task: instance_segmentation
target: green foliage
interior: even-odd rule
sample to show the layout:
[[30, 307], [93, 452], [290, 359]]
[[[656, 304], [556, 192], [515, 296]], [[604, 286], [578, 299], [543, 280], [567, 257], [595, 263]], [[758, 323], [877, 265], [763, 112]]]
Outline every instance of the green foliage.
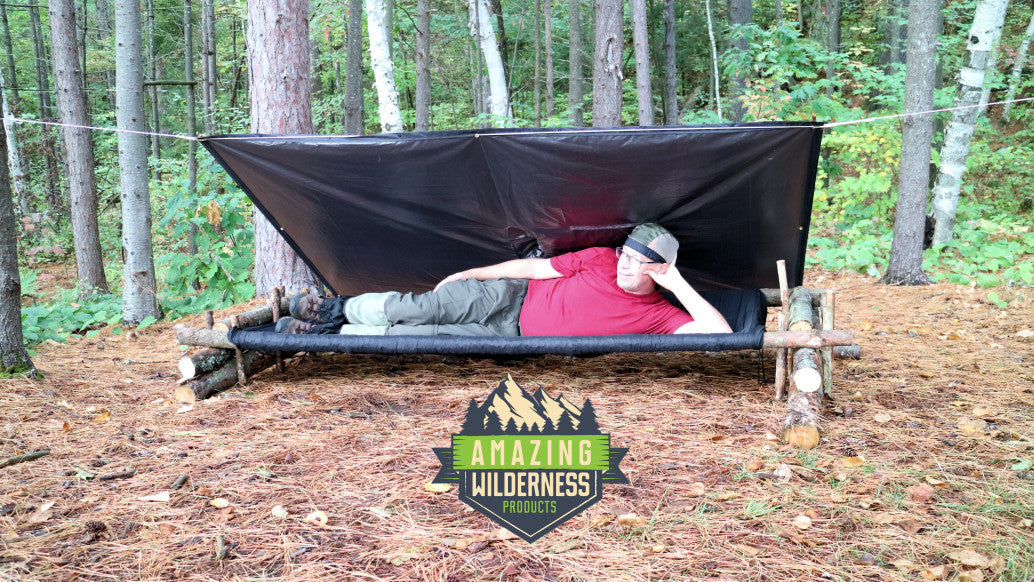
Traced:
[[[248, 300], [254, 296], [255, 288], [250, 279], [253, 263], [253, 228], [250, 222], [251, 204], [244, 195], [210, 157], [206, 157], [199, 172], [197, 191], [192, 193], [186, 180], [172, 181], [156, 194], [165, 201], [165, 213], [158, 223], [169, 237], [163, 241], [168, 250], [156, 258], [156, 268], [161, 275], [159, 299], [163, 310], [168, 317], [175, 318], [209, 309], [217, 309]], [[188, 254], [185, 242], [190, 238], [192, 224], [196, 229], [192, 236], [198, 252]], [[195, 281], [201, 288], [194, 290]]]
[[[121, 298], [114, 295], [96, 295], [83, 302], [78, 301], [78, 290], [74, 288], [61, 290], [46, 302], [30, 304], [21, 309], [22, 328], [25, 344], [31, 347], [46, 340], [63, 341], [68, 334], [77, 333], [92, 337], [98, 334], [101, 327], [117, 324], [121, 319]], [[22, 271], [23, 290], [35, 291], [37, 273], [33, 271]]]

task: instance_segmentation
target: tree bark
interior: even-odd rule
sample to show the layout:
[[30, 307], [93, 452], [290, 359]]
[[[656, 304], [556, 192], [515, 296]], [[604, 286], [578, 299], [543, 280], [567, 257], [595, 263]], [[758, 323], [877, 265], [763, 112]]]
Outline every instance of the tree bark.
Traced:
[[[248, 4], [247, 49], [251, 111], [251, 130], [255, 133], [293, 134], [308, 134], [314, 131], [312, 118], [309, 51], [308, 0], [250, 0]], [[306, 287], [316, 289], [318, 285], [315, 275], [259, 211], [254, 214], [255, 234], [255, 283], [257, 296], [267, 296], [272, 288], [282, 285], [294, 293]]]
[[367, 14], [371, 69], [373, 69], [378, 97], [378, 108], [381, 128], [382, 132], [390, 133], [403, 131], [398, 95], [394, 77], [394, 66], [390, 54], [391, 37], [386, 29], [384, 0], [365, 0], [365, 10]]
[[634, 47], [636, 66], [636, 81], [639, 121], [640, 126], [654, 126], [651, 74], [646, 0], [632, 0], [632, 12]]
[[902, 121], [902, 149], [899, 167], [898, 196], [891, 252], [887, 272], [881, 281], [886, 284], [929, 284], [929, 279], [922, 269], [922, 256], [925, 225], [925, 212], [929, 175], [933, 122], [931, 114], [915, 115], [932, 109], [936, 54], [936, 24], [937, 0], [911, 0], [909, 23], [910, 34], [907, 54], [905, 100], [904, 105], [906, 116]]
[[348, 29], [346, 43], [345, 119], [345, 134], [360, 135], [364, 132], [363, 97], [362, 82], [363, 78], [362, 63], [362, 32], [363, 0], [349, 0]]
[[[841, 0], [826, 0], [827, 24], [827, 48], [832, 56], [840, 52], [841, 36]], [[835, 64], [836, 60], [831, 58], [827, 64], [826, 73], [826, 77], [830, 84], [827, 88], [827, 97], [832, 97], [834, 93]]]
[[544, 114], [546, 119], [551, 119], [554, 114], [555, 105], [554, 82], [553, 37], [552, 14], [552, 0], [543, 0], [543, 37], [545, 64], [545, 110]]
[[492, 125], [507, 125], [511, 117], [510, 106], [504, 65], [498, 46], [498, 42], [492, 26], [492, 20], [488, 0], [468, 0], [469, 20], [470, 30], [480, 48], [488, 78], [489, 88], [489, 94], [487, 102], [487, 111], [492, 117]]
[[157, 304], [151, 228], [152, 224], [148, 177], [146, 127], [142, 92], [143, 70], [141, 44], [141, 20], [138, 0], [116, 0], [116, 82], [118, 95], [116, 109], [121, 193], [124, 261], [122, 318], [124, 323], [134, 325], [151, 316], [158, 319], [161, 315]]
[[957, 109], [952, 113], [940, 154], [940, 163], [933, 193], [934, 244], [945, 244], [952, 239], [958, 200], [975, 124], [981, 108], [975, 106], [981, 102], [984, 82], [994, 48], [1000, 34], [1008, 0], [979, 0], [975, 11], [973, 24], [968, 36], [968, 56], [966, 64], [959, 73], [957, 93], [953, 104]]
[[574, 127], [584, 127], [584, 79], [582, 55], [582, 43], [580, 5], [580, 0], [569, 0], [569, 122]]
[[190, 328], [178, 325], [174, 328], [178, 345], [209, 347], [234, 350], [237, 347], [227, 339], [227, 332], [222, 330]]
[[1032, 36], [1034, 36], [1034, 13], [1032, 13], [1031, 19], [1025, 32], [1018, 50], [1015, 62], [1011, 71], [1010, 80], [1005, 100], [1006, 102], [1003, 109], [1003, 119], [1010, 120], [1012, 105], [1010, 101], [1014, 100], [1019, 86], [1024, 66], [1026, 62]]
[[431, 127], [431, 87], [430, 64], [430, 0], [417, 0], [416, 62], [415, 131], [428, 131]]
[[593, 127], [616, 127], [621, 125], [622, 91], [623, 9], [623, 0], [595, 0], [595, 29], [593, 79]]
[[710, 0], [705, 0], [705, 9], [708, 28], [708, 33], [711, 49], [711, 85], [712, 93], [717, 115], [720, 121], [724, 119], [721, 101], [721, 83], [718, 65], [718, 56], [715, 38], [712, 14], [710, 6]]
[[[193, 44], [193, 21], [191, 0], [184, 0], [183, 26], [184, 30], [184, 75], [185, 85], [187, 134], [192, 137], [197, 137], [196, 116], [196, 105], [194, 79]], [[190, 199], [196, 199], [197, 193], [198, 166], [196, 153], [197, 149], [197, 141], [191, 140], [187, 142], [188, 192]], [[188, 235], [187, 246], [187, 253], [192, 256], [196, 255], [198, 251], [197, 242], [198, 229], [197, 225], [191, 222]], [[200, 290], [200, 281], [195, 277], [190, 283], [195, 290]]]
[[677, 95], [677, 77], [675, 15], [675, 0], [664, 0], [664, 33], [665, 83], [663, 96], [664, 118], [664, 124], [670, 126], [678, 124], [680, 119]]
[[217, 369], [234, 357], [234, 352], [228, 349], [208, 348], [179, 359], [178, 368], [183, 377], [181, 382], [209, 373]]
[[62, 128], [64, 152], [70, 204], [70, 217], [73, 235], [80, 299], [99, 293], [109, 293], [103, 265], [97, 215], [98, 209], [96, 188], [94, 148], [90, 133], [86, 126], [90, 125], [76, 38], [76, 21], [73, 0], [50, 0], [49, 8], [54, 74], [60, 123], [67, 124]]
[[841, 345], [848, 346], [853, 344], [853, 333], [848, 330], [830, 330], [832, 331], [765, 332], [763, 339], [763, 348], [816, 348]]
[[543, 9], [542, 4], [542, 0], [534, 0], [533, 11], [534, 39], [534, 65], [533, 88], [533, 125], [537, 127], [542, 127], [542, 41], [541, 37], [542, 33], [542, 27], [541, 16]]
[[201, 0], [202, 71], [203, 132], [208, 136], [217, 133], [215, 114], [216, 91], [218, 75], [216, 56], [216, 41], [214, 0]]
[[[155, 162], [161, 159], [161, 138], [158, 134], [161, 130], [161, 122], [160, 118], [161, 112], [161, 96], [162, 88], [159, 84], [150, 85], [151, 91], [151, 97], [150, 102], [153, 134], [149, 136], [150, 140], [151, 154]], [[147, 53], [148, 71], [152, 81], [158, 79], [156, 51], [155, 53], [156, 35], [154, 0], [147, 0], [147, 28], [148, 34]], [[160, 172], [156, 177], [161, 178]]]
[[[35, 66], [40, 120], [50, 122], [56, 121], [54, 117], [49, 76], [47, 65], [51, 57], [47, 54], [39, 12], [39, 4], [29, 4], [29, 10], [33, 39], [34, 53], [36, 60]], [[65, 206], [58, 177], [56, 158], [57, 147], [53, 128], [42, 125], [41, 129], [44, 145], [44, 159], [47, 187], [46, 194], [49, 207], [59, 211]]]
[[[30, 196], [29, 177], [25, 159], [20, 150], [19, 128], [18, 124], [5, 122], [11, 185], [15, 197], [18, 214], [23, 216], [30, 213]], [[5, 117], [20, 117], [21, 108], [14, 55], [6, 4], [0, 2], [0, 29], [6, 54], [5, 66], [0, 77], [0, 87], [10, 90], [10, 99], [6, 92], [2, 92], [3, 113]]]
[[[96, 10], [97, 14], [95, 27], [97, 36], [97, 43], [102, 47], [109, 47], [113, 29], [112, 17], [110, 7], [108, 0], [96, 0]], [[103, 72], [105, 80], [106, 94], [106, 101], [110, 109], [115, 108], [115, 92], [116, 88], [115, 75], [115, 71], [107, 67]]]
[[[742, 122], [745, 114], [745, 109], [741, 98], [745, 91], [749, 70], [737, 70], [730, 80], [728, 114], [733, 122]], [[728, 7], [730, 28], [734, 33], [738, 27], [752, 24], [752, 5], [751, 0], [728, 0]], [[731, 50], [742, 53], [749, 49], [748, 40], [741, 36], [730, 43]]]
[[[16, 226], [10, 181], [9, 170], [6, 163], [0, 163], [0, 373], [14, 373], [28, 371], [30, 375], [35, 376], [36, 371], [24, 345], [20, 305], [21, 297]], [[5, 134], [0, 141], [0, 160], [7, 160], [6, 129], [0, 123], [0, 131]]]

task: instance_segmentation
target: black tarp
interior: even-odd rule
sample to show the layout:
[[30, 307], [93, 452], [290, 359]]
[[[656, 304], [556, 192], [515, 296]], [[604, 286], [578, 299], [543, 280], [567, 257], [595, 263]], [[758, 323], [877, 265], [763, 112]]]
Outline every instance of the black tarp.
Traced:
[[634, 225], [655, 220], [672, 231], [682, 244], [677, 265], [688, 281], [701, 289], [778, 287], [775, 261], [785, 258], [791, 285], [801, 282], [822, 125], [783, 122], [701, 127], [537, 130], [478, 130], [363, 136], [225, 136], [204, 138], [202, 142], [334, 293], [349, 295], [384, 290], [425, 291], [449, 273], [519, 257], [549, 256], [590, 246], [618, 246]]

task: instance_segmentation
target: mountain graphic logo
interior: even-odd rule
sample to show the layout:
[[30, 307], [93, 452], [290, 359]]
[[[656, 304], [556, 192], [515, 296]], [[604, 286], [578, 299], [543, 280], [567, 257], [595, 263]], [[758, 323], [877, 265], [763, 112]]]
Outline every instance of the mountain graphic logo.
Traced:
[[433, 448], [442, 465], [434, 483], [459, 483], [459, 499], [531, 543], [602, 499], [602, 483], [628, 483], [618, 466], [628, 449], [610, 447], [610, 434], [601, 434], [594, 407], [587, 398], [580, 408], [562, 395], [554, 398], [541, 388], [531, 395], [508, 374], [480, 405], [472, 398], [459, 434], [452, 435], [452, 447]]

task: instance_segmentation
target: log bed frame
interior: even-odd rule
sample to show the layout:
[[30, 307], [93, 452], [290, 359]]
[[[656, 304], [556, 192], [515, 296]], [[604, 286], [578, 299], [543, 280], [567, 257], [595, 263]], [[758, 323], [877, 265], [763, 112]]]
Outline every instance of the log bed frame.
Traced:
[[[860, 357], [860, 349], [854, 344], [852, 331], [835, 329], [835, 296], [833, 290], [810, 290], [803, 287], [787, 288], [784, 262], [780, 260], [777, 265], [781, 289], [761, 289], [768, 308], [777, 308], [777, 329], [764, 331], [762, 348], [775, 349], [774, 399], [786, 398], [786, 412], [782, 432], [783, 441], [800, 448], [815, 448], [820, 440], [822, 396], [832, 394], [832, 370], [834, 357], [855, 358]], [[282, 287], [273, 290], [266, 306], [215, 322], [210, 311], [206, 316], [207, 326], [203, 329], [177, 325], [175, 331], [177, 342], [182, 345], [201, 349], [180, 359], [178, 367], [183, 377], [175, 383], [174, 398], [181, 402], [193, 402], [207, 398], [238, 384], [247, 384], [250, 376], [275, 365], [281, 373], [284, 369], [284, 356], [291, 357], [295, 355], [240, 349], [228, 339], [227, 332], [233, 328], [252, 328], [275, 323], [289, 307]]]

